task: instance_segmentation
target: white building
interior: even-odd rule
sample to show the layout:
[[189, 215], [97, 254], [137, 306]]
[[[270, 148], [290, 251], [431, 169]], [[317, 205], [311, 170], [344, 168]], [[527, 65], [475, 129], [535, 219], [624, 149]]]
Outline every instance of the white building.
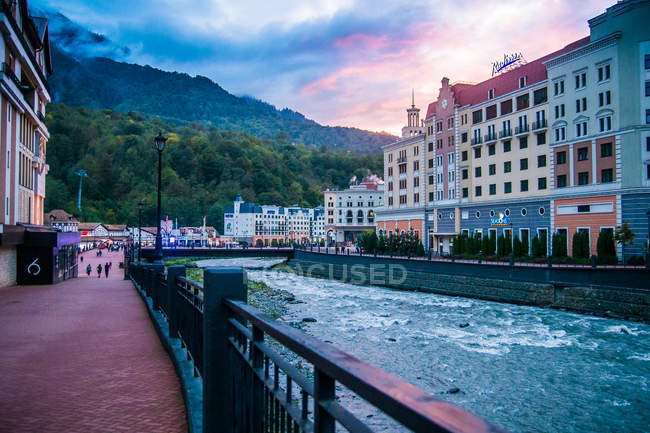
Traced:
[[383, 207], [384, 193], [384, 183], [364, 179], [359, 185], [351, 185], [347, 190], [329, 190], [324, 191], [325, 209], [328, 215], [325, 215], [326, 221], [324, 229], [328, 243], [331, 244], [335, 242], [341, 244], [347, 242], [356, 242], [359, 235], [367, 230], [376, 228], [375, 211]]

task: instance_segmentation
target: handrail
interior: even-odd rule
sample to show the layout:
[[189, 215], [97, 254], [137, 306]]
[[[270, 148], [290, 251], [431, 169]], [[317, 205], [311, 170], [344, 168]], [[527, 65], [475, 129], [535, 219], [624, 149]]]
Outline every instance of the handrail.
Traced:
[[431, 395], [413, 385], [336, 348], [290, 326], [276, 321], [242, 301], [226, 298], [223, 303], [232, 311], [258, 328], [329, 376], [360, 396], [410, 429], [423, 432], [502, 432], [499, 428], [457, 407]]

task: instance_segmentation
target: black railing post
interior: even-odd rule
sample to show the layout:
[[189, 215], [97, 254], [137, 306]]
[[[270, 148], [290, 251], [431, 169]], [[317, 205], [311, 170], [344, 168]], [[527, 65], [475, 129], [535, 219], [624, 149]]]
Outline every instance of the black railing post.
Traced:
[[[252, 429], [252, 433], [263, 433], [265, 424], [265, 412], [264, 385], [254, 373], [251, 377], [252, 382], [251, 386], [252, 394], [252, 411], [251, 415]], [[253, 370], [257, 370], [258, 373], [263, 374], [263, 366], [264, 356], [262, 351], [254, 345], [257, 343], [264, 343], [264, 334], [262, 330], [253, 325], [252, 330], [251, 352], [252, 358], [252, 364]]]
[[160, 294], [161, 286], [159, 276], [160, 273], [164, 272], [164, 265], [160, 264], [153, 264], [149, 267], [151, 287], [152, 307], [153, 311], [160, 311]]
[[232, 298], [247, 302], [247, 291], [246, 274], [243, 268], [226, 267], [222, 268], [208, 268], [204, 270], [203, 342], [203, 433], [235, 433], [235, 423], [233, 403], [229, 397], [233, 395], [232, 382], [235, 373], [230, 364], [228, 354], [230, 350], [229, 343], [230, 330], [228, 320], [231, 314], [222, 301], [226, 298]]
[[316, 368], [314, 370], [314, 433], [334, 433], [335, 429], [335, 420], [319, 403], [323, 401], [334, 401], [335, 397], [335, 381], [323, 372]]
[[170, 266], [167, 270], [167, 295], [169, 334], [169, 338], [177, 338], [178, 334], [178, 322], [179, 312], [178, 314], [179, 303], [177, 291], [177, 278], [186, 275], [186, 270], [185, 266]]

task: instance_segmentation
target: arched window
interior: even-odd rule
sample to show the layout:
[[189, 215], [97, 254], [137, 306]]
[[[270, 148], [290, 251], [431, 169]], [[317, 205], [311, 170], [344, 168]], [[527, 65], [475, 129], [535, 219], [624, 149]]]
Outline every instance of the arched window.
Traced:
[[359, 224], [363, 223], [364, 218], [362, 210], [358, 210], [357, 215], [357, 221]]
[[374, 223], [374, 211], [369, 209], [367, 217], [368, 223]]
[[352, 224], [353, 222], [353, 214], [351, 210], [348, 210], [346, 214], [346, 219], [348, 224]]

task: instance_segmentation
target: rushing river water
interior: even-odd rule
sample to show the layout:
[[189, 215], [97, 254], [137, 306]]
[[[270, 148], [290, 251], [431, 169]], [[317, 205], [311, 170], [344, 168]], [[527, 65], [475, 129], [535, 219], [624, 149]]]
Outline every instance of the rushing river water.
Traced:
[[[431, 294], [398, 291], [372, 286], [358, 286], [330, 280], [311, 278], [270, 270], [248, 270], [249, 279], [266, 283], [270, 287], [291, 292], [303, 304], [292, 304], [283, 320], [300, 322], [304, 317], [313, 317], [317, 322], [302, 325], [306, 331], [433, 394], [514, 432], [650, 432], [650, 325], [575, 314], [567, 312]], [[448, 395], [450, 388], [459, 388], [460, 392]]]

